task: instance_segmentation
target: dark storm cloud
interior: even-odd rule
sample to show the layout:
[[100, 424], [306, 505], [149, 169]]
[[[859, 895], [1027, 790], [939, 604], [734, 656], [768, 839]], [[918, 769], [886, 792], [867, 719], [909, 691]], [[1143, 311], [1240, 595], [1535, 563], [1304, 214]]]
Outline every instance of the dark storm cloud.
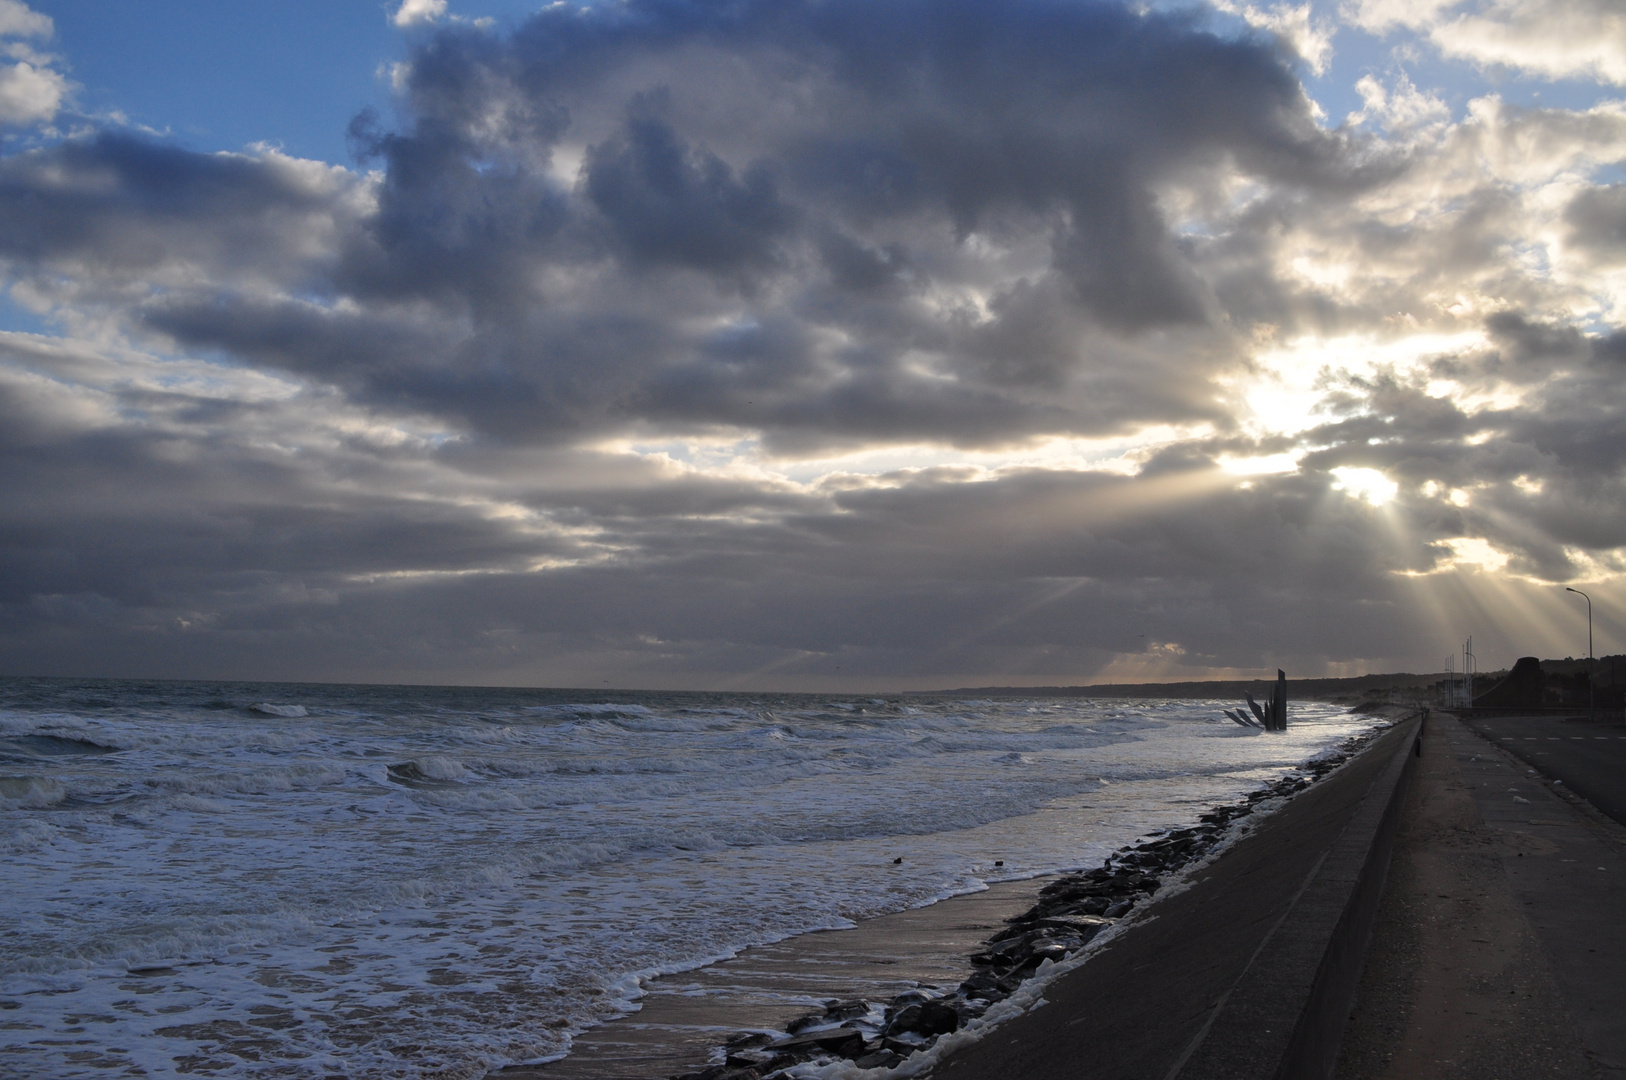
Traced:
[[1572, 200], [1566, 210], [1565, 221], [1569, 228], [1568, 241], [1603, 261], [1618, 262], [1626, 252], [1626, 188], [1621, 185], [1608, 185], [1586, 189]]
[[0, 255], [18, 275], [74, 272], [86, 285], [114, 287], [136, 281], [158, 285], [175, 276], [211, 275], [214, 285], [245, 278], [271, 281], [284, 288], [303, 288], [316, 274], [307, 264], [315, 247], [331, 247], [336, 203], [350, 185], [332, 171], [287, 159], [193, 153], [124, 134], [106, 132], [46, 149], [15, 154], [0, 161]]
[[[156, 271], [165, 288], [133, 310], [137, 324], [188, 349], [213, 349], [339, 384], [360, 398], [433, 410], [507, 440], [548, 441], [648, 420], [679, 429], [726, 425], [760, 431], [774, 446], [922, 438], [973, 445], [1215, 416], [1202, 386], [1232, 361], [1214, 297], [1160, 208], [1159, 188], [1221, 167], [1286, 186], [1345, 184], [1339, 140], [1318, 130], [1286, 56], [1265, 42], [1217, 38], [1186, 17], [1050, 0], [690, 4], [651, 1], [589, 8], [550, 7], [507, 35], [463, 25], [434, 34], [410, 57], [398, 131], [369, 116], [352, 126], [355, 146], [384, 170], [376, 187], [299, 172], [283, 160], [192, 153], [107, 135], [9, 159], [0, 192], [13, 217], [2, 249], [19, 272], [47, 280], [65, 264], [92, 264], [85, 276], [119, 280]], [[1186, 368], [1172, 372], [1135, 355], [1132, 341], [1153, 330], [1187, 335]]]
[[[1391, 560], [1373, 534], [1383, 526], [1343, 499], [1327, 503], [1324, 483], [1290, 478], [1238, 498], [1229, 485], [1211, 485], [1186, 498], [1147, 507], [1137, 479], [1032, 469], [979, 483], [940, 469], [833, 495], [839, 514], [817, 495], [756, 500], [757, 522], [740, 520], [746, 492], [657, 491], [549, 497], [561, 519], [573, 509], [639, 557], [590, 563], [545, 574], [503, 572], [499, 534], [436, 532], [435, 514], [403, 515], [399, 507], [357, 507], [352, 517], [388, 522], [404, 533], [376, 556], [380, 565], [425, 539], [473, 563], [483, 549], [496, 572], [362, 582], [342, 572], [350, 556], [322, 551], [311, 566], [288, 566], [262, 549], [239, 552], [238, 573], [214, 562], [197, 545], [220, 545], [220, 522], [164, 521], [174, 505], [106, 519], [182, 542], [172, 555], [148, 542], [118, 559], [157, 558], [139, 575], [116, 563], [104, 578], [58, 569], [45, 588], [2, 598], [8, 654], [44, 660], [54, 632], [101, 645], [116, 670], [400, 679], [533, 677], [558, 682], [586, 672], [649, 685], [714, 685], [732, 675], [753, 684], [808, 685], [829, 679], [899, 680], [921, 686], [971, 672], [1041, 680], [1089, 672], [1162, 641], [1181, 641], [1185, 662], [1198, 666], [1257, 665], [1265, 655], [1305, 668], [1383, 632], [1392, 644], [1417, 631], [1400, 620]], [[239, 514], [233, 534], [243, 543], [285, 540], [304, 547], [327, 522], [290, 514], [280, 533]], [[82, 529], [77, 558], [111, 554], [118, 544], [96, 545]]]

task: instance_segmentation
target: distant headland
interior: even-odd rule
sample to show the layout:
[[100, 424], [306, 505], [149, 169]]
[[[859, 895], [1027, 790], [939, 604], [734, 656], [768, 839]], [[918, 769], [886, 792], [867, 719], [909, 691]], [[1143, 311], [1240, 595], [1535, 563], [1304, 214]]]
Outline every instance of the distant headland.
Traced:
[[[998, 696], [1049, 696], [1107, 698], [1234, 699], [1248, 692], [1257, 694], [1273, 685], [1274, 679], [1262, 668], [1260, 678], [1245, 680], [1217, 680], [1141, 683], [1113, 683], [1061, 686], [979, 686], [916, 693], [933, 695]], [[1292, 698], [1341, 704], [1433, 700], [1442, 682], [1461, 679], [1461, 672], [1371, 674], [1340, 678], [1295, 678], [1288, 674]], [[1564, 658], [1540, 661], [1540, 668], [1554, 697], [1567, 702], [1585, 700], [1587, 659]], [[1618, 708], [1622, 689], [1626, 687], [1626, 656], [1603, 656], [1594, 660], [1599, 707], [1608, 699], [1612, 707]], [[1475, 672], [1475, 685], [1488, 689], [1506, 679], [1510, 669]]]

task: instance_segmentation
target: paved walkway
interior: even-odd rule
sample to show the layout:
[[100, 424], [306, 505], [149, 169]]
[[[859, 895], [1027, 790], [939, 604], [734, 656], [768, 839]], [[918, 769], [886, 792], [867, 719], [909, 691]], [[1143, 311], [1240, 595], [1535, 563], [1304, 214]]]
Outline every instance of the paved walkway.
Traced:
[[1340, 1053], [1338, 1080], [1372, 1080], [1609, 1077], [1626, 1078], [1626, 829], [1564, 790], [1589, 776], [1592, 790], [1606, 794], [1626, 788], [1626, 774], [1593, 767], [1625, 744], [1576, 727], [1551, 719], [1509, 718], [1491, 723], [1498, 740], [1530, 755], [1521, 762], [1449, 716], [1435, 714], [1425, 734], [1421, 767], [1409, 794], [1355, 1009]]

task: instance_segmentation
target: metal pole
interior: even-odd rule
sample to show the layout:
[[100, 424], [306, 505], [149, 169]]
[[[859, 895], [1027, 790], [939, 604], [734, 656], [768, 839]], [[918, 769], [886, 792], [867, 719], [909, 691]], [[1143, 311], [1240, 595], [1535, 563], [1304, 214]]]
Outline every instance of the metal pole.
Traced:
[[1581, 591], [1570, 587], [1565, 587], [1567, 591], [1583, 596], [1587, 603], [1588, 621], [1588, 640], [1589, 644], [1588, 655], [1589, 697], [1589, 721], [1595, 721], [1595, 690], [1594, 685], [1595, 679], [1593, 649], [1592, 609], [1589, 595]]

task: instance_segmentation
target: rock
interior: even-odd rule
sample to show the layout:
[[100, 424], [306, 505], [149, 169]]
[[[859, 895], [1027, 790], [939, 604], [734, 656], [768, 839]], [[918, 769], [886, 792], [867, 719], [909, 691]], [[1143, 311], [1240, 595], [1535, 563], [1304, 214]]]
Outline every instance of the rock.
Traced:
[[807, 1047], [813, 1047], [843, 1056], [850, 1056], [850, 1051], [860, 1051], [867, 1040], [864, 1031], [854, 1028], [843, 1027], [802, 1032], [771, 1043], [766, 1049], [778, 1051], [791, 1050]]
[[961, 984], [960, 991], [965, 997], [979, 999], [991, 1002], [1002, 1000], [1010, 994], [1006, 991], [999, 987], [1000, 979], [990, 972], [981, 971], [975, 973]]
[[1015, 992], [1026, 979], [1026, 972], [1018, 970], [1009, 973], [1001, 977], [995, 985], [1007, 996]]
[[1038, 967], [1046, 959], [1058, 963], [1066, 958], [1071, 950], [1063, 943], [1056, 941], [1046, 941], [1036, 945], [1022, 957], [1017, 967], [1024, 970]]
[[1113, 925], [1113, 921], [1103, 916], [1091, 915], [1077, 915], [1066, 917], [1052, 917], [1044, 919], [1041, 925], [1049, 929], [1065, 931], [1082, 936], [1087, 940], [1107, 927]]
[[828, 1019], [840, 1021], [865, 1016], [869, 1011], [870, 1007], [869, 1002], [860, 999], [846, 1001], [834, 1000], [825, 1003], [825, 1015]]
[[744, 1049], [729, 1053], [724, 1064], [736, 1068], [754, 1068], [765, 1074], [782, 1064], [789, 1064], [788, 1055], [764, 1049]]
[[899, 1012], [888, 1025], [885, 1034], [892, 1035], [907, 1032], [930, 1036], [945, 1034], [957, 1030], [960, 1024], [959, 1013], [951, 1006], [939, 1000], [922, 1004], [909, 1006]]
[[888, 1006], [886, 1013], [889, 1018], [898, 1011], [910, 1004], [921, 1004], [935, 999], [931, 995], [919, 990], [911, 990], [898, 994]]
[[1157, 893], [1161, 886], [1160, 875], [1179, 870], [1210, 851], [1240, 819], [1247, 817], [1261, 800], [1293, 795], [1335, 768], [1362, 746], [1364, 740], [1350, 739], [1342, 749], [1342, 757], [1332, 755], [1307, 764], [1301, 774], [1284, 777], [1234, 803], [1200, 814], [1197, 825], [1152, 834], [1143, 844], [1121, 848], [1098, 867], [1065, 875], [1043, 886], [1036, 903], [985, 942], [983, 950], [970, 959], [980, 968], [943, 999], [917, 989], [900, 994], [886, 1004], [881, 1038], [868, 1037], [873, 1003], [859, 999], [827, 1001], [823, 1011], [800, 1017], [787, 1026], [787, 1038], [746, 1031], [728, 1040], [726, 1062], [678, 1080], [755, 1080], [781, 1076], [788, 1067], [827, 1054], [846, 1058], [865, 1068], [894, 1068], [913, 1053], [986, 1011], [992, 1003], [1008, 998], [1045, 959], [1059, 960], [1082, 947], [1113, 921], [1129, 913], [1140, 898]]
[[876, 1068], [893, 1068], [904, 1060], [903, 1056], [885, 1049], [881, 1049], [864, 1055], [853, 1060], [853, 1064], [858, 1067], [867, 1069]]
[[914, 1031], [916, 1026], [919, 1022], [923, 1004], [912, 1004], [901, 1010], [889, 1020], [883, 1033], [887, 1035], [894, 1035]]
[[765, 1032], [741, 1032], [730, 1039], [723, 1045], [729, 1049], [735, 1049], [753, 1047], [763, 1047], [773, 1040], [773, 1036]]
[[738, 1068], [721, 1065], [675, 1077], [674, 1080], [761, 1080], [762, 1074], [754, 1068]]
[[813, 1013], [796, 1018], [786, 1025], [787, 1033], [794, 1034], [823, 1023], [826, 1019], [823, 1013]]

